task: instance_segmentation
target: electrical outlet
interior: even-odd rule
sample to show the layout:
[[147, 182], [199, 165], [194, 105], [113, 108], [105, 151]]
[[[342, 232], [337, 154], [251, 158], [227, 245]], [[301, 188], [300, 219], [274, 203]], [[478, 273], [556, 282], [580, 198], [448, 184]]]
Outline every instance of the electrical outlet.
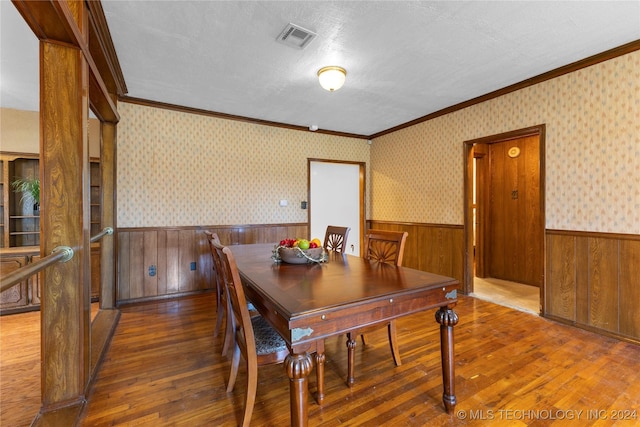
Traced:
[[154, 277], [156, 275], [157, 271], [157, 269], [155, 265], [150, 265], [148, 269], [148, 272], [149, 276]]

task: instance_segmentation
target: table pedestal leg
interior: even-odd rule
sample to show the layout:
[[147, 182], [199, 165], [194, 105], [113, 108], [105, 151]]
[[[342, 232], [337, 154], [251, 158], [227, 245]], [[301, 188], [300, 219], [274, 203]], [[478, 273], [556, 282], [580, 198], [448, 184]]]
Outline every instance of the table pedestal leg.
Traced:
[[307, 378], [313, 367], [313, 363], [311, 358], [306, 352], [301, 354], [289, 354], [284, 361], [285, 370], [290, 380], [290, 406], [291, 426], [304, 427], [308, 426], [308, 378]]
[[458, 322], [458, 315], [449, 307], [441, 307], [436, 313], [436, 320], [440, 325], [441, 351], [443, 378], [443, 401], [446, 411], [451, 414], [454, 410], [456, 405], [455, 386], [454, 351], [454, 332], [453, 328]]

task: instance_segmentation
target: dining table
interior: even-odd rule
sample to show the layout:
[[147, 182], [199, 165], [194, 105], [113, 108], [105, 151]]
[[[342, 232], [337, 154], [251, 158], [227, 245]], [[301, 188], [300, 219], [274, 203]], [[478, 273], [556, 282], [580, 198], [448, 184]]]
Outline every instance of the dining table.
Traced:
[[456, 279], [415, 269], [387, 264], [357, 256], [333, 252], [327, 252], [324, 262], [312, 262], [301, 264], [288, 264], [277, 259], [273, 254], [278, 244], [246, 244], [230, 246], [236, 261], [246, 295], [258, 311], [279, 333], [287, 343], [289, 354], [283, 363], [289, 379], [291, 426], [308, 426], [308, 376], [315, 365], [311, 355], [316, 351], [316, 369], [324, 369], [324, 339], [434, 308], [435, 320], [440, 326], [440, 340], [443, 386], [443, 405], [447, 413], [453, 413], [456, 403], [454, 377], [454, 327], [458, 322], [458, 315], [453, 309], [456, 304], [459, 283]]

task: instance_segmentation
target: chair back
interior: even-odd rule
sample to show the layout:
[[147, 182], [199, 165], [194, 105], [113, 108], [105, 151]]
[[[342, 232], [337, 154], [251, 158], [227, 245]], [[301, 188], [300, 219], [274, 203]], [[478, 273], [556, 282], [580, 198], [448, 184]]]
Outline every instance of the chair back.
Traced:
[[227, 247], [223, 246], [218, 242], [213, 242], [213, 246], [220, 261], [221, 275], [233, 319], [236, 342], [240, 347], [243, 353], [246, 357], [248, 363], [257, 363], [256, 343], [250, 315], [244, 291], [235, 259], [231, 250]]
[[215, 274], [216, 282], [222, 287], [222, 282], [220, 281], [218, 272], [219, 270], [219, 258], [217, 261], [217, 255], [214, 246], [214, 242], [220, 244], [219, 236], [215, 233], [205, 229], [204, 234], [205, 234], [212, 254], [213, 264], [213, 269]]
[[405, 244], [408, 233], [399, 231], [376, 230], [370, 229], [365, 237], [365, 258], [391, 264], [398, 266], [402, 265]]
[[334, 252], [344, 253], [346, 249], [346, 244], [350, 227], [341, 227], [328, 225], [326, 230], [324, 242], [323, 247], [328, 251], [336, 251]]

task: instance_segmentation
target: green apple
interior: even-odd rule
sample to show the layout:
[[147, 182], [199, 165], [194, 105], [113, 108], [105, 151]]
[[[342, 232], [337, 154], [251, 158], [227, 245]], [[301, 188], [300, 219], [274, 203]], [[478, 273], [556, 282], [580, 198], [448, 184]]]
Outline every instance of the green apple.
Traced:
[[309, 241], [305, 239], [302, 239], [298, 241], [298, 247], [303, 250], [305, 250], [309, 249], [310, 245], [310, 243]]

